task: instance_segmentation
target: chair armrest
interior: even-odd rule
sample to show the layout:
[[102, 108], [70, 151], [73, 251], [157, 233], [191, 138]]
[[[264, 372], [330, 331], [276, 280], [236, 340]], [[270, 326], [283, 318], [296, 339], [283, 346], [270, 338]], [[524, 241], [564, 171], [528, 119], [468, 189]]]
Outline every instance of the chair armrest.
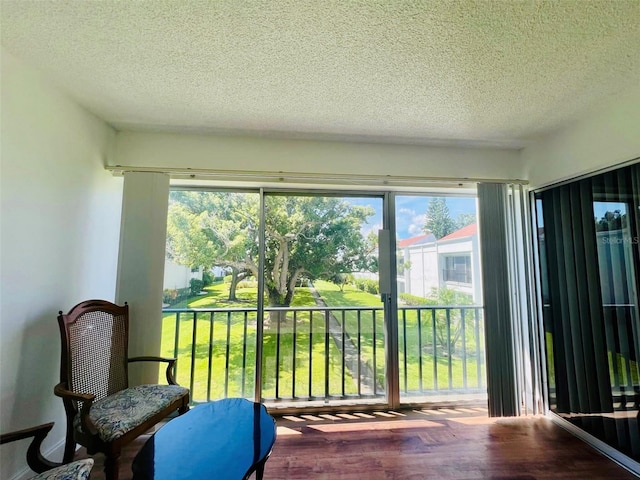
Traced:
[[27, 462], [30, 468], [37, 473], [41, 473], [63, 464], [52, 462], [43, 457], [41, 453], [41, 444], [55, 423], [53, 422], [48, 423], [22, 430], [8, 433], [0, 435], [0, 444], [6, 443], [33, 437], [27, 451]]
[[78, 393], [71, 391], [66, 388], [67, 384], [63, 382], [58, 384], [54, 388], [54, 395], [61, 397], [65, 400], [81, 402], [82, 406], [80, 411], [81, 427], [84, 432], [91, 435], [96, 435], [98, 431], [95, 425], [91, 420], [89, 416], [90, 409], [92, 404], [95, 399], [95, 395], [92, 394]]
[[167, 363], [166, 373], [166, 377], [167, 381], [170, 385], [177, 385], [173, 372], [176, 358], [163, 357], [153, 356], [141, 356], [137, 357], [132, 357], [128, 359], [128, 362], [133, 363], [133, 362], [150, 361], [160, 362]]

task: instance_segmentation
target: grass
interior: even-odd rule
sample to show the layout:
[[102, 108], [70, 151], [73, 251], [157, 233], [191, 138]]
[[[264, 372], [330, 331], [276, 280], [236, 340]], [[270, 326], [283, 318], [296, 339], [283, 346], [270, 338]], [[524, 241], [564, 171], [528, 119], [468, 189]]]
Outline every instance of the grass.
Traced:
[[[181, 313], [178, 324], [177, 361], [177, 382], [192, 387], [192, 400], [197, 401], [234, 396], [253, 397], [255, 377], [256, 325], [256, 311]], [[358, 394], [357, 384], [346, 369], [343, 376], [342, 353], [330, 336], [327, 343], [324, 313], [304, 311], [288, 312], [285, 322], [267, 321], [264, 326], [262, 392], [264, 398], [289, 397], [295, 385], [295, 396], [324, 398], [326, 392], [332, 396]], [[332, 312], [356, 347], [358, 343], [358, 328], [360, 332], [361, 359], [373, 370], [375, 352], [375, 374], [379, 387], [385, 386], [385, 343], [384, 320], [381, 311], [365, 310], [382, 307], [379, 297], [346, 285], [342, 292], [335, 284], [316, 280], [314, 287], [327, 305], [362, 307], [359, 319], [356, 311]], [[449, 389], [449, 359], [437, 348], [438, 359], [434, 363], [432, 331], [424, 327], [421, 333], [422, 355], [420, 355], [416, 310], [409, 310], [399, 322], [401, 390], [405, 393], [418, 392], [423, 389]], [[256, 309], [256, 287], [237, 289], [237, 301], [228, 301], [228, 285], [219, 283], [205, 288], [206, 295], [193, 297], [170, 308]], [[456, 356], [451, 357], [452, 388], [464, 388], [464, 371], [466, 367], [468, 387], [478, 387], [477, 364], [471, 348], [472, 335], [467, 335], [467, 359]], [[177, 313], [165, 313], [163, 320], [162, 355], [174, 356]], [[291, 307], [311, 307], [316, 305], [312, 292], [307, 287], [298, 287]], [[328, 342], [328, 389], [325, 393], [325, 365]], [[480, 382], [484, 382], [484, 366], [482, 361]], [[422, 362], [422, 378], [420, 374], [420, 358]], [[435, 382], [434, 369], [438, 378]]]
[[[351, 338], [356, 347], [358, 340], [358, 331], [360, 331], [361, 356], [365, 363], [374, 371], [374, 351], [375, 353], [375, 375], [379, 385], [384, 385], [385, 369], [385, 342], [384, 319], [381, 311], [363, 310], [359, 316], [358, 311], [346, 311], [334, 314], [341, 326], [344, 322], [346, 334]], [[375, 307], [381, 308], [382, 304], [379, 296], [361, 291], [347, 284], [341, 292], [338, 286], [329, 282], [319, 280], [314, 282], [314, 287], [328, 306], [341, 306], [360, 307], [364, 309]]]
[[[619, 353], [615, 352], [607, 351], [608, 364], [609, 370], [609, 381], [613, 390], [620, 386], [628, 386], [630, 387], [640, 385], [640, 365], [635, 361], [630, 359]], [[546, 348], [546, 355], [547, 375], [549, 387], [553, 393], [556, 389], [555, 368], [553, 336], [551, 332], [545, 332]], [[616, 386], [615, 375], [617, 370], [619, 384]]]
[[[243, 312], [215, 313], [202, 312], [195, 314], [180, 314], [177, 351], [178, 365], [176, 377], [178, 382], [191, 387], [193, 400], [198, 401], [229, 396], [253, 397], [255, 374], [256, 326], [255, 312]], [[308, 312], [290, 313], [285, 322], [267, 322], [264, 327], [263, 356], [263, 378], [262, 391], [265, 398], [290, 395], [293, 389], [295, 361], [295, 391], [298, 396], [312, 396], [325, 397], [325, 321], [316, 313], [312, 321]], [[176, 305], [171, 308], [234, 308], [255, 309], [255, 289], [238, 289], [238, 302], [227, 301], [228, 285], [218, 284], [206, 288], [207, 295], [195, 297]], [[329, 395], [342, 395], [342, 359], [341, 354], [334, 342], [329, 341]], [[176, 313], [165, 313], [163, 320], [162, 355], [173, 356], [176, 336]], [[291, 306], [315, 306], [315, 301], [308, 288], [303, 287], [296, 289], [296, 296]], [[357, 386], [352, 382], [345, 382], [344, 394], [357, 394]], [[294, 359], [294, 320], [296, 328], [295, 340], [296, 354]]]
[[[398, 337], [399, 341], [399, 362], [401, 389], [410, 392], [432, 389], [436, 390], [480, 388], [486, 385], [485, 378], [483, 320], [478, 316], [477, 332], [473, 309], [464, 311], [464, 337], [462, 333], [462, 316], [459, 310], [451, 310], [449, 320], [451, 333], [447, 334], [447, 314], [445, 310], [436, 310], [432, 317], [431, 311], [423, 312], [419, 323], [417, 310], [407, 310], [400, 313]], [[455, 341], [455, 332], [458, 332], [459, 338]], [[451, 349], [447, 346], [451, 342]]]

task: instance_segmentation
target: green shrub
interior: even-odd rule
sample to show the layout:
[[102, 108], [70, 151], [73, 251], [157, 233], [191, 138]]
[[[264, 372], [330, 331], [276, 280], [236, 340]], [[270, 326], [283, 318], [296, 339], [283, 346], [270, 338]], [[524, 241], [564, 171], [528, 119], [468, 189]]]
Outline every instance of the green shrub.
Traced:
[[202, 277], [203, 285], [206, 286], [210, 285], [214, 283], [216, 279], [212, 273], [210, 272], [212, 271], [205, 270], [203, 273]]
[[253, 277], [246, 277], [248, 278], [244, 279], [238, 283], [237, 287], [240, 288], [257, 288], [258, 284], [257, 280]]
[[204, 286], [204, 282], [201, 280], [196, 278], [192, 278], [190, 281], [190, 294], [194, 296], [199, 294], [202, 290]]
[[167, 289], [163, 290], [163, 304], [174, 305], [188, 298], [191, 294], [191, 288], [171, 289]]
[[379, 294], [379, 286], [378, 281], [374, 280], [366, 279], [355, 279], [355, 286], [360, 290], [374, 295]]
[[178, 290], [176, 289], [164, 289], [163, 292], [163, 304], [169, 304], [169, 305], [175, 302], [175, 301], [178, 296]]
[[427, 304], [427, 298], [421, 297], [407, 293], [400, 293], [399, 297], [406, 305], [411, 306], [419, 306]]

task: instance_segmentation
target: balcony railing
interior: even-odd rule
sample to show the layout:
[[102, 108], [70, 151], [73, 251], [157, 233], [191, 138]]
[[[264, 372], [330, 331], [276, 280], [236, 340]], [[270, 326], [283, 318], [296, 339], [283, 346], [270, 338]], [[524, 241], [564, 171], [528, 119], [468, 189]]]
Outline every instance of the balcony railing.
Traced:
[[[299, 402], [356, 399], [382, 399], [386, 397], [385, 333], [382, 307], [314, 307], [264, 308], [263, 347], [261, 397], [268, 402], [288, 401]], [[190, 387], [194, 403], [231, 396], [253, 397], [255, 390], [257, 323], [257, 308], [163, 309], [163, 354], [177, 356], [176, 376], [179, 383]], [[410, 397], [454, 393], [475, 393], [485, 391], [482, 308], [477, 306], [401, 306], [398, 312], [398, 346], [401, 395]]]

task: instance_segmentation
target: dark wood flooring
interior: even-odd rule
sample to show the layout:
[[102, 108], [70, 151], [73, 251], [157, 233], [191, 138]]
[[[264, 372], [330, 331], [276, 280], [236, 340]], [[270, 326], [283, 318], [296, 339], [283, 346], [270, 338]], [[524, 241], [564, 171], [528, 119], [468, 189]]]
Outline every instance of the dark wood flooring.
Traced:
[[[272, 454], [265, 467], [265, 480], [282, 479], [380, 480], [454, 479], [529, 480], [555, 479], [624, 480], [638, 478], [544, 417], [530, 417], [490, 419], [482, 408], [464, 408], [455, 410], [421, 410], [351, 414], [285, 416], [277, 419], [278, 437]], [[120, 480], [131, 479], [130, 463], [147, 437], [134, 442], [124, 453], [120, 469]], [[90, 479], [103, 480], [102, 459], [99, 454]]]

